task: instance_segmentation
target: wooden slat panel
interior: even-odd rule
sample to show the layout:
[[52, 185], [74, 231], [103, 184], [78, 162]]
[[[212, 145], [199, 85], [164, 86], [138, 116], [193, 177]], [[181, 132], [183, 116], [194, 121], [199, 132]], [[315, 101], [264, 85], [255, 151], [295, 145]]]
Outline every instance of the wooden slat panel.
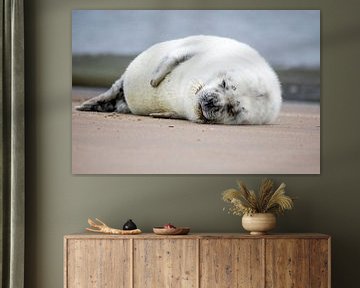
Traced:
[[310, 280], [309, 273], [310, 268], [309, 253], [310, 240], [302, 239], [298, 240], [288, 239], [266, 239], [266, 261], [265, 265], [266, 269], [266, 288], [285, 288], [289, 287], [294, 288], [300, 288], [309, 287]]
[[251, 288], [260, 288], [264, 286], [263, 271], [263, 249], [262, 240], [256, 239], [202, 239], [200, 242], [200, 287], [225, 288], [234, 288], [238, 287]]
[[162, 287], [167, 288], [184, 287], [188, 288], [197, 287], [197, 241], [190, 239], [169, 239], [134, 240], [134, 288], [153, 288]]
[[130, 240], [75, 240], [67, 239], [67, 259], [68, 257], [67, 278], [65, 280], [69, 288], [96, 288], [127, 288], [131, 287], [131, 261]]
[[219, 287], [224, 288], [228, 287], [285, 288], [290, 287], [331, 288], [330, 239], [327, 235], [313, 234], [300, 234], [298, 240], [294, 234], [292, 238], [273, 235], [266, 235], [262, 237], [248, 237], [224, 234], [220, 235], [196, 234], [198, 235], [187, 235], [182, 238], [177, 236], [168, 236], [142, 235], [142, 237], [107, 237], [70, 236], [65, 236], [64, 265], [64, 288], [88, 288], [102, 287], [130, 288], [195, 287], [214, 288]]
[[329, 264], [329, 240], [319, 239], [311, 240], [310, 245], [310, 288], [329, 288], [328, 278], [329, 279], [330, 262]]

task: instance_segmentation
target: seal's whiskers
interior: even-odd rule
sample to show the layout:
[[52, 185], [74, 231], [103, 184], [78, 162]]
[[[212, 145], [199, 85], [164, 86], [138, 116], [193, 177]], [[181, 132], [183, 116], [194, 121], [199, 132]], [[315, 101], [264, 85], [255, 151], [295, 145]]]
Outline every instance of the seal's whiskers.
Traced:
[[204, 83], [199, 80], [193, 80], [193, 83], [191, 87], [191, 91], [196, 95], [204, 86]]

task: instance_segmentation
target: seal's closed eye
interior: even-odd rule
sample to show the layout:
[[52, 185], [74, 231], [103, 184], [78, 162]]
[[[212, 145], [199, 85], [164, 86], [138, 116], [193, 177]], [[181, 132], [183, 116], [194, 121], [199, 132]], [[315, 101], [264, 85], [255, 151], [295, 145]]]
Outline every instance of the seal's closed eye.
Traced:
[[225, 89], [226, 87], [226, 81], [224, 80], [222, 80], [222, 84], [221, 82], [220, 86]]
[[260, 94], [259, 94], [255, 97], [260, 97], [258, 98], [263, 97], [267, 96], [267, 93], [262, 93]]

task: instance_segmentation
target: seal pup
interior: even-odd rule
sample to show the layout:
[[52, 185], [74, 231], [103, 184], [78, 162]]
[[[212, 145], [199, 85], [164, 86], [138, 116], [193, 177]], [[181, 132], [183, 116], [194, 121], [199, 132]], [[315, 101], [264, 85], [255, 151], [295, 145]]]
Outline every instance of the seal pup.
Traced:
[[282, 101], [280, 83], [274, 71], [262, 56], [250, 46], [232, 39], [214, 36], [198, 35], [159, 43], [152, 46], [140, 54], [131, 62], [121, 78], [116, 81], [108, 91], [85, 102], [75, 109], [82, 111], [116, 112], [157, 117], [185, 119], [200, 123], [242, 124], [263, 124], [272, 122], [277, 116], [280, 110]]

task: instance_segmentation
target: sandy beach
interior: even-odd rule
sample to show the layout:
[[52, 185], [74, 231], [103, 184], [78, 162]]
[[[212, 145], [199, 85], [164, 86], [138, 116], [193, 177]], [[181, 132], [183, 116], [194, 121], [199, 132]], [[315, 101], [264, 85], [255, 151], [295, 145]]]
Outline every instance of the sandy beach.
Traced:
[[242, 126], [197, 124], [189, 121], [181, 120], [160, 119], [140, 116], [109, 113], [87, 112], [76, 111], [74, 107], [85, 100], [96, 95], [104, 90], [74, 88], [72, 92], [72, 174], [79, 174], [316, 174], [320, 173], [320, 105], [315, 103], [284, 102], [279, 118], [271, 125], [250, 125]]

